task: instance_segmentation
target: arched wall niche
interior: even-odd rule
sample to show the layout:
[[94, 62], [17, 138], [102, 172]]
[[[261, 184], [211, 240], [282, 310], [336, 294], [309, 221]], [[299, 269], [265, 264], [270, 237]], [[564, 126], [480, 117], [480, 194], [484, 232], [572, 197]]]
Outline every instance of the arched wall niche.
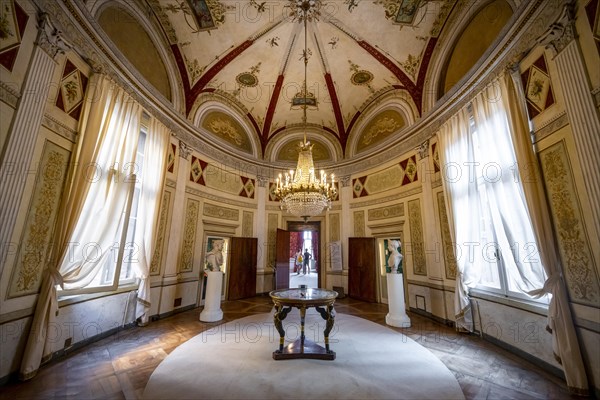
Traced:
[[269, 142], [265, 150], [265, 161], [291, 165], [296, 163], [298, 159], [298, 153], [296, 149], [299, 143], [303, 141], [305, 132], [308, 141], [315, 144], [313, 151], [313, 160], [317, 163], [321, 163], [315, 167], [331, 165], [342, 158], [342, 150], [336, 137], [332, 134], [315, 125], [308, 124], [306, 131], [301, 124], [287, 128], [283, 131], [276, 134]]
[[475, 7], [476, 11], [469, 19], [467, 23], [453, 41], [449, 51], [443, 60], [438, 83], [437, 94], [437, 99], [441, 98], [465, 77], [494, 43], [502, 30], [513, 15], [513, 6], [506, 0], [493, 0], [479, 3], [479, 7]]
[[211, 136], [224, 145], [247, 157], [252, 156], [256, 158], [260, 158], [261, 151], [260, 140], [251, 124], [243, 114], [243, 111], [238, 109], [234, 106], [227, 104], [215, 99], [213, 94], [213, 99], [202, 102], [194, 111], [192, 115], [192, 122], [201, 132]]
[[414, 124], [417, 119], [418, 112], [414, 103], [408, 94], [403, 91], [397, 91], [386, 95], [365, 110], [359, 118], [349, 137], [346, 154], [346, 158], [364, 154], [375, 153], [384, 146], [388, 145], [399, 137], [398, 133], [402, 130]]
[[[184, 104], [182, 91], [175, 79], [170, 79], [170, 76], [179, 76], [174, 60], [171, 60], [170, 52], [164, 48], [168, 46], [163, 39], [157, 36], [158, 29], [147, 20], [145, 15], [134, 7], [133, 2], [118, 2], [110, 0], [106, 1], [96, 1], [93, 5], [92, 12], [100, 27], [126, 60], [132, 65], [143, 78], [147, 81], [161, 94], [178, 109]], [[161, 43], [165, 46], [155, 46]]]

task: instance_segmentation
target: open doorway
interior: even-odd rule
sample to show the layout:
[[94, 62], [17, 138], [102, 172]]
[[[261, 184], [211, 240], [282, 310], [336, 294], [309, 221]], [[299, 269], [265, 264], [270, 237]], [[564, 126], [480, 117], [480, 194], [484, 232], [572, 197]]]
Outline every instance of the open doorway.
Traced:
[[320, 249], [320, 221], [300, 222], [292, 221], [288, 221], [288, 230], [290, 233], [290, 267], [289, 288], [297, 288], [301, 285], [305, 285], [309, 288], [316, 288], [320, 287], [320, 272], [322, 268]]

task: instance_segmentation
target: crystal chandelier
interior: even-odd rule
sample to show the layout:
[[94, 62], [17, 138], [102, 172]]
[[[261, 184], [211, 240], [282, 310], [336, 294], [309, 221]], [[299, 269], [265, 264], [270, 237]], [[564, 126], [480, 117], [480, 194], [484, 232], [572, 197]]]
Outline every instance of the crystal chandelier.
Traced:
[[307, 68], [309, 52], [307, 46], [307, 21], [315, 19], [319, 16], [320, 0], [290, 0], [291, 15], [297, 20], [304, 23], [304, 49], [303, 53], [304, 67], [304, 90], [303, 113], [304, 139], [299, 148], [299, 155], [296, 170], [291, 170], [283, 176], [280, 173], [276, 183], [275, 194], [281, 203], [281, 208], [295, 216], [303, 218], [305, 222], [311, 217], [322, 213], [325, 208], [330, 208], [331, 204], [337, 193], [334, 183], [334, 174], [330, 174], [329, 181], [324, 171], [320, 171], [320, 175], [316, 177], [312, 154], [312, 145], [306, 138], [307, 112]]

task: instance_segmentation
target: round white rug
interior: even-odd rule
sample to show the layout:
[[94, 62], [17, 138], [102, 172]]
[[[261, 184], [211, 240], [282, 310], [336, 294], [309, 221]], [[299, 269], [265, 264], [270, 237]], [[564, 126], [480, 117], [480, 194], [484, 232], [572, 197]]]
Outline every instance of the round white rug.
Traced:
[[[330, 347], [336, 354], [336, 359], [331, 361], [300, 359], [274, 361], [271, 354], [278, 348], [279, 336], [274, 327], [272, 314], [265, 313], [247, 317], [217, 326], [191, 339], [174, 350], [154, 371], [144, 391], [143, 399], [440, 399], [464, 399], [460, 386], [450, 370], [428, 350], [403, 334], [366, 320], [344, 314], [337, 314], [334, 327], [330, 336]], [[305, 329], [306, 338], [323, 345], [324, 320], [311, 308], [307, 313]], [[299, 337], [300, 326], [298, 312], [295, 308], [284, 321], [286, 332], [286, 345]]]

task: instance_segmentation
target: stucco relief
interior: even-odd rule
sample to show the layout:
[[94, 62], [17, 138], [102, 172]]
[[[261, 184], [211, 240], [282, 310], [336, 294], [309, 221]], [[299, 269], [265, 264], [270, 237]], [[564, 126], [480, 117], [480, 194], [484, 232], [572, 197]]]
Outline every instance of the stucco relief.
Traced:
[[403, 202], [398, 204], [390, 205], [391, 206], [381, 207], [377, 208], [368, 210], [368, 220], [371, 221], [392, 218], [404, 216], [404, 206]]
[[59, 207], [62, 192], [66, 176], [68, 163], [70, 156], [69, 151], [51, 142], [46, 142], [37, 175], [38, 179], [35, 186], [25, 224], [25, 228], [22, 235], [15, 269], [12, 276], [9, 297], [14, 297], [37, 293], [39, 289], [43, 272], [47, 261], [52, 240], [53, 230]]
[[411, 237], [411, 246], [413, 258], [413, 271], [415, 275], [427, 275], [424, 248], [424, 244], [422, 224], [421, 209], [419, 200], [412, 200], [408, 202], [408, 210], [410, 227]]
[[441, 231], [446, 279], [456, 279], [457, 273], [457, 267], [455, 254], [450, 232], [443, 191], [437, 193], [437, 198], [439, 214]]
[[161, 203], [161, 210], [160, 210], [154, 254], [153, 255], [150, 266], [150, 275], [159, 275], [162, 262], [165, 243], [165, 238], [167, 223], [168, 209], [169, 211], [171, 193], [167, 191], [164, 191]]
[[600, 300], [600, 291], [599, 282], [584, 223], [584, 218], [575, 188], [569, 159], [564, 142], [561, 141], [540, 153], [543, 173], [548, 193], [552, 215], [558, 235], [557, 239], [570, 298], [574, 302], [598, 307]]
[[178, 267], [178, 272], [193, 272], [193, 264], [196, 234], [199, 211], [199, 202], [196, 200], [188, 199], [186, 204], [185, 221], [180, 260]]
[[362, 211], [355, 211], [354, 214], [354, 236], [357, 237], [364, 237], [366, 236], [365, 231], [365, 212], [361, 210]]
[[239, 221], [239, 210], [223, 207], [216, 205], [205, 203], [203, 209], [203, 215], [217, 218], [226, 220]]

